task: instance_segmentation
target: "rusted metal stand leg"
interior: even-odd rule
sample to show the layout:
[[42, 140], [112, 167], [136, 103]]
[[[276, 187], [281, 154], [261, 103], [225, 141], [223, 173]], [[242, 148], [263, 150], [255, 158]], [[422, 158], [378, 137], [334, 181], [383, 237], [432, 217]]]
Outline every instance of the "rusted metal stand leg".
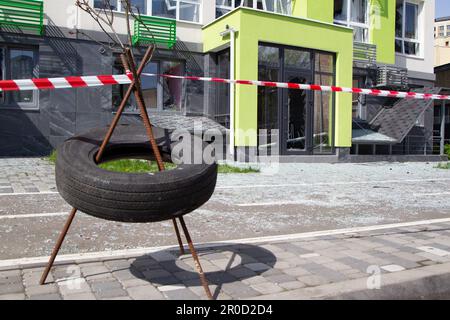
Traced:
[[178, 225], [176, 219], [172, 219], [173, 223], [177, 238], [180, 249], [181, 256], [185, 254], [184, 246], [183, 245], [181, 236], [179, 230]]
[[213, 297], [209, 288], [208, 282], [202, 268], [196, 251], [189, 233], [185, 223], [183, 217], [180, 217], [179, 219], [185, 235], [190, 250], [196, 267], [199, 274], [200, 280], [208, 298], [213, 300]]
[[[120, 119], [128, 101], [135, 88], [136, 83], [134, 79], [126, 93], [122, 100], [122, 101], [112, 122], [106, 135], [96, 156], [96, 162], [99, 163], [107, 145], [110, 140], [113, 133]], [[151, 45], [147, 50], [141, 63], [136, 73], [138, 77], [140, 76], [148, 62], [152, 57], [155, 47]], [[125, 69], [129, 71], [129, 66], [126, 64], [124, 64]], [[125, 59], [125, 56], [122, 57]]]
[[141, 82], [138, 76], [136, 68], [136, 64], [132, 55], [131, 50], [127, 49], [124, 55], [128, 57], [128, 62], [122, 55], [122, 62], [125, 68], [130, 70], [132, 73], [135, 81], [134, 92], [136, 102], [140, 110], [140, 115], [143, 121], [145, 129], [155, 157], [159, 170], [160, 171], [165, 170], [164, 163], [161, 156], [159, 149], [154, 136], [153, 131], [145, 104], [142, 92]]
[[[123, 66], [128, 69], [133, 73], [135, 81], [134, 84], [134, 93], [137, 104], [140, 110], [140, 115], [143, 121], [145, 129], [154, 153], [158, 167], [159, 171], [165, 171], [165, 166], [153, 134], [152, 128], [147, 111], [143, 97], [142, 92], [140, 79], [138, 77], [140, 69], [136, 71], [136, 65], [133, 57], [130, 50], [126, 50], [124, 55], [121, 57]], [[175, 230], [181, 254], [185, 253], [179, 230], [175, 219], [173, 219], [174, 228]]]
[[50, 271], [52, 267], [56, 257], [59, 251], [67, 233], [69, 229], [77, 211], [77, 209], [73, 208], [68, 218], [60, 235], [54, 248], [48, 263], [45, 270], [44, 271], [40, 280], [40, 284], [43, 285], [45, 282]]

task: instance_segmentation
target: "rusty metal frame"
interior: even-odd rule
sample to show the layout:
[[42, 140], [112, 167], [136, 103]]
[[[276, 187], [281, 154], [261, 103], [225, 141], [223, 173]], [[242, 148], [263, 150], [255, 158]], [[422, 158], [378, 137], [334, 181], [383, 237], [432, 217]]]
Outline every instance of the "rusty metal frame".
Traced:
[[[140, 111], [140, 115], [143, 121], [159, 170], [161, 171], [165, 170], [164, 164], [158, 146], [154, 137], [152, 128], [143, 97], [140, 77], [145, 67], [152, 57], [155, 49], [155, 45], [150, 45], [147, 50], [140, 65], [136, 69], [136, 62], [130, 48], [127, 48], [121, 56], [121, 60], [125, 70], [133, 75], [133, 80], [125, 94], [100, 147], [95, 159], [97, 163], [99, 163], [121, 117], [126, 106], [127, 102], [133, 93]], [[68, 232], [77, 212], [77, 208], [72, 208], [69, 216], [61, 232], [50, 257], [47, 265], [40, 280], [41, 285], [45, 284], [48, 275], [55, 261], [57, 255]], [[213, 299], [207, 280], [200, 263], [199, 258], [194, 246], [188, 230], [182, 216], [178, 218], [182, 227], [184, 233], [202, 285], [208, 298]], [[183, 243], [177, 223], [176, 218], [172, 219], [181, 255], [185, 254]]]

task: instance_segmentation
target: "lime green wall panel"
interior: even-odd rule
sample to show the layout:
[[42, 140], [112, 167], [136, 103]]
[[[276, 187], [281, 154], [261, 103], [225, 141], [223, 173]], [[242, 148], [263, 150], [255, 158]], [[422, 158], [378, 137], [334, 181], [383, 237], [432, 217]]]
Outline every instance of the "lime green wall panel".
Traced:
[[[337, 60], [336, 67], [336, 85], [341, 86], [352, 86], [353, 44], [352, 30], [350, 29], [300, 18], [272, 14], [245, 8], [241, 8], [203, 28], [204, 51], [218, 50], [229, 42], [229, 38], [223, 38], [218, 35], [228, 25], [238, 30], [236, 41], [236, 79], [258, 79], [258, 43], [263, 42], [315, 49], [336, 53]], [[257, 128], [257, 86], [236, 85], [236, 138], [235, 142], [237, 146], [257, 146], [256, 132]], [[335, 145], [339, 147], [351, 147], [352, 107], [352, 98], [350, 94], [342, 93], [336, 93], [335, 133]], [[240, 133], [253, 129], [253, 134], [249, 137]]]
[[396, 0], [371, 0], [370, 7], [370, 43], [377, 45], [377, 60], [382, 63], [395, 64], [395, 26], [396, 4]]
[[330, 23], [333, 23], [334, 7], [334, 0], [293, 0], [292, 5], [292, 12], [293, 16], [301, 17], [306, 18], [317, 20]]

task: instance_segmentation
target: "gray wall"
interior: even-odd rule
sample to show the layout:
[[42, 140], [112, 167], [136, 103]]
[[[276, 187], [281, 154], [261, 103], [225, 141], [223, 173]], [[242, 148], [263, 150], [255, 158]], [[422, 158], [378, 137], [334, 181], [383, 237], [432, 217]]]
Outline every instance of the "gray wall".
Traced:
[[[109, 86], [96, 88], [45, 90], [39, 92], [39, 110], [32, 110], [10, 109], [0, 106], [0, 156], [39, 156], [47, 154], [64, 141], [75, 134], [88, 130], [95, 127], [108, 125], [113, 118], [111, 98], [113, 89]], [[111, 74], [114, 57], [110, 49], [105, 53], [100, 52], [101, 44], [91, 41], [66, 38], [63, 32], [54, 26], [51, 30], [47, 29], [47, 36], [43, 37], [4, 32], [0, 32], [0, 44], [11, 44], [33, 46], [38, 47], [39, 57], [39, 77], [57, 77], [75, 75], [90, 75]], [[183, 43], [179, 42], [175, 50], [170, 51], [159, 49], [154, 59], [171, 59], [184, 60], [186, 64], [186, 73], [193, 75], [202, 75], [204, 66], [203, 55], [199, 53], [191, 53]], [[204, 82], [199, 82], [184, 83], [182, 107], [184, 114], [202, 115], [204, 108]], [[134, 122], [139, 121], [138, 115], [126, 115], [122, 122]], [[145, 48], [140, 48], [142, 54]]]

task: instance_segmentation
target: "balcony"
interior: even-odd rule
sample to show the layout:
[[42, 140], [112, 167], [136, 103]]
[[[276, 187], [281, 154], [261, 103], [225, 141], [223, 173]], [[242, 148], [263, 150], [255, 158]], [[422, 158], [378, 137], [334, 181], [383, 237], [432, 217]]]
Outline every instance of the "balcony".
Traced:
[[141, 16], [141, 21], [135, 20], [134, 26], [133, 45], [160, 44], [167, 45], [168, 48], [173, 48], [176, 42], [176, 20], [151, 16]]
[[27, 30], [36, 31], [39, 35], [43, 35], [44, 30], [43, 21], [43, 1], [37, 0], [0, 0], [0, 27], [9, 27], [16, 28], [20, 30], [24, 29]]
[[377, 57], [377, 46], [372, 44], [358, 42], [354, 42], [353, 58], [355, 62], [360, 63], [367, 65], [376, 65]]

